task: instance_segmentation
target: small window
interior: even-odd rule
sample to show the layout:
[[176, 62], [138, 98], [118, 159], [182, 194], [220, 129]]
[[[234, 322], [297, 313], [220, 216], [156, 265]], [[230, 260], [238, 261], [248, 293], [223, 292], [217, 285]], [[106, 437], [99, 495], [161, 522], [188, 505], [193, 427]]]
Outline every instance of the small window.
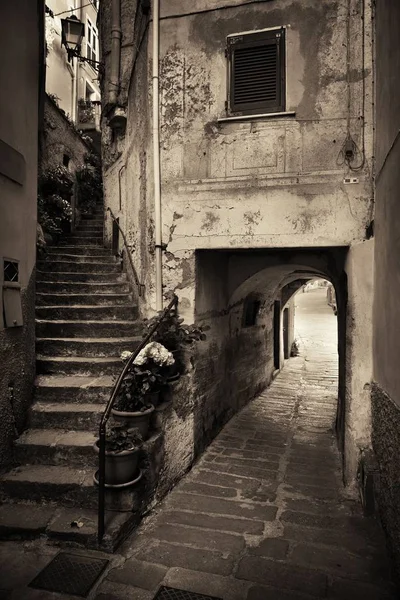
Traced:
[[13, 261], [4, 259], [3, 264], [3, 270], [4, 282], [11, 282], [15, 283], [19, 281], [19, 265], [18, 261]]
[[70, 158], [67, 154], [63, 154], [63, 166], [67, 168], [69, 167], [70, 159]]
[[261, 306], [261, 302], [252, 297], [250, 297], [245, 300], [244, 306], [243, 319], [243, 327], [250, 327], [256, 325], [257, 318]]
[[249, 114], [283, 112], [285, 108], [285, 32], [283, 28], [229, 36], [227, 54], [229, 62], [229, 90], [228, 107], [230, 113]]
[[98, 34], [96, 26], [91, 22], [89, 18], [87, 20], [87, 36], [86, 53], [86, 57], [94, 61], [98, 61]]

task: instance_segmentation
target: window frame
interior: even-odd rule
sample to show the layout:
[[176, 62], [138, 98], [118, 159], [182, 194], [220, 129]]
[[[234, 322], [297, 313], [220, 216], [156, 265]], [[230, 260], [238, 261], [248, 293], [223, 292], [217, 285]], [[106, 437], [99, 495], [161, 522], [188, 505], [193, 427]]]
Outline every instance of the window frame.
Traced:
[[254, 294], [250, 294], [250, 295], [246, 297], [243, 304], [242, 321], [242, 328], [247, 328], [256, 326], [258, 323], [258, 319], [262, 305], [261, 298]]
[[[282, 113], [286, 111], [286, 77], [287, 73], [286, 62], [286, 26], [281, 26], [259, 30], [242, 32], [235, 34], [231, 34], [227, 36], [226, 56], [228, 61], [227, 68], [227, 92], [226, 111], [228, 116], [244, 116], [256, 114], [271, 114]], [[277, 80], [276, 87], [278, 100], [277, 103], [268, 105], [265, 101], [241, 103], [235, 103], [234, 98], [235, 85], [234, 62], [234, 49], [257, 47], [265, 45], [272, 45], [274, 42], [277, 46]]]
[[[99, 47], [99, 36], [97, 28], [95, 24], [91, 20], [87, 15], [87, 24], [86, 47], [86, 57], [94, 61], [98, 61], [99, 53], [98, 55]], [[94, 37], [96, 40], [95, 49], [93, 49], [93, 41]], [[89, 42], [89, 33], [91, 38], [90, 43]], [[90, 49], [90, 52], [87, 50]]]

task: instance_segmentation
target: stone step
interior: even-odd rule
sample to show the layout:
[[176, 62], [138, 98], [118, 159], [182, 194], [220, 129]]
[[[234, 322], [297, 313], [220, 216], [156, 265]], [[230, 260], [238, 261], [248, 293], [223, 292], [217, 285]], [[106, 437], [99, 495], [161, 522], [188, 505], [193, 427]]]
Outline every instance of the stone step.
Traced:
[[79, 255], [104, 256], [111, 256], [111, 249], [100, 246], [93, 246], [87, 245], [81, 244], [83, 245], [75, 245], [53, 246], [47, 246], [46, 251], [48, 255], [59, 254], [60, 252], [68, 254]]
[[42, 356], [51, 356], [106, 357], [119, 357], [123, 351], [133, 351], [143, 339], [141, 337], [111, 338], [55, 338], [49, 337], [47, 338], [40, 338], [36, 339], [36, 352]]
[[52, 293], [85, 294], [89, 295], [94, 294], [113, 293], [117, 294], [128, 293], [130, 289], [128, 282], [120, 282], [108, 283], [98, 282], [100, 283], [92, 282], [86, 283], [63, 281], [56, 282], [53, 281], [49, 282], [36, 282], [36, 293]]
[[75, 238], [85, 239], [90, 238], [103, 238], [103, 228], [95, 227], [97, 228], [91, 228], [89, 227], [87, 228], [84, 227], [79, 230], [75, 230], [75, 231], [68, 234], [63, 237], [62, 243], [67, 243], [71, 240]]
[[51, 465], [74, 466], [81, 468], [85, 468], [89, 466], [96, 467], [98, 464], [98, 455], [94, 450], [93, 446], [98, 437], [97, 433], [82, 431], [67, 431], [60, 429], [29, 429], [22, 434], [15, 442], [14, 447], [14, 456], [17, 463], [22, 464], [38, 464]]
[[58, 246], [62, 247], [64, 245], [87, 245], [103, 247], [103, 235], [95, 235], [91, 234], [90, 236], [86, 236], [82, 235], [73, 235], [65, 236]]
[[80, 294], [74, 293], [46, 293], [40, 292], [36, 294], [36, 306], [50, 306], [80, 305], [113, 306], [117, 305], [132, 306], [133, 302], [133, 296], [129, 293], [124, 293], [120, 294], [116, 293], [91, 293], [93, 294], [85, 293]]
[[76, 306], [41, 306], [36, 308], [36, 315], [38, 319], [53, 320], [98, 320], [103, 319], [114, 320], [135, 320], [138, 315], [137, 306], [132, 305], [130, 306], [112, 305], [108, 306], [80, 305]]
[[72, 338], [85, 336], [106, 338], [107, 337], [131, 337], [141, 333], [142, 325], [138, 320], [112, 320], [108, 319], [96, 320], [44, 320], [36, 319], [36, 333], [37, 337], [65, 337]]
[[103, 212], [99, 212], [88, 217], [87, 215], [86, 217], [81, 219], [79, 223], [77, 223], [77, 226], [81, 225], [90, 224], [95, 224], [99, 226], [104, 224], [104, 216]]
[[65, 262], [78, 264], [81, 263], [91, 264], [95, 263], [116, 264], [120, 264], [120, 259], [118, 259], [114, 256], [110, 254], [93, 255], [75, 254], [64, 253], [62, 249], [58, 248], [58, 253], [53, 253], [47, 256], [43, 262]]
[[110, 273], [103, 272], [83, 273], [72, 272], [42, 271], [37, 271], [37, 283], [42, 283], [50, 281], [53, 282], [67, 282], [90, 283], [118, 283], [127, 281], [126, 274], [122, 272]]
[[47, 259], [46, 261], [38, 261], [37, 263], [39, 271], [64, 272], [70, 272], [86, 274], [97, 273], [121, 273], [121, 264], [114, 261], [110, 263], [101, 261], [81, 262], [65, 260], [51, 260]]
[[93, 482], [93, 467], [82, 469], [63, 466], [39, 465], [23, 465], [12, 470], [0, 477], [0, 494], [11, 499], [29, 500], [34, 502], [51, 501], [57, 500], [60, 505], [67, 506], [96, 508], [98, 491]]
[[91, 432], [95, 433], [98, 431], [100, 420], [105, 408], [105, 404], [81, 403], [73, 403], [72, 398], [69, 403], [41, 403], [37, 402], [32, 405], [29, 415], [29, 424], [32, 429], [59, 429]]
[[88, 236], [90, 237], [103, 236], [103, 226], [100, 227], [96, 225], [93, 226], [89, 225], [80, 225], [75, 229], [74, 234], [74, 235], [79, 236], [84, 236], [82, 237]]
[[74, 231], [76, 232], [84, 230], [89, 230], [94, 229], [101, 230], [103, 229], [104, 221], [103, 219], [87, 219], [89, 220], [82, 221], [77, 224]]
[[36, 365], [37, 373], [42, 374], [72, 374], [92, 376], [109, 375], [117, 375], [122, 370], [123, 364], [119, 356], [115, 357], [104, 357], [100, 358], [96, 357], [64, 356], [54, 356], [48, 357], [37, 354], [36, 359]]
[[54, 403], [59, 402], [90, 403], [94, 404], [105, 403], [109, 400], [114, 384], [113, 376], [102, 376], [98, 377], [80, 376], [41, 375], [36, 377], [34, 395], [36, 402], [49, 402]]
[[[33, 503], [28, 500], [4, 504], [0, 508], [0, 540], [31, 540], [39, 537], [43, 540], [70, 545], [113, 553], [124, 539], [130, 534], [133, 528], [138, 522], [138, 513], [126, 512], [115, 510], [105, 510], [105, 533], [100, 549], [97, 544], [97, 510], [92, 508], [54, 506], [54, 504]], [[80, 523], [81, 527], [73, 526], [76, 522]], [[106, 493], [106, 500], [112, 500]], [[43, 593], [36, 597], [43, 597]]]

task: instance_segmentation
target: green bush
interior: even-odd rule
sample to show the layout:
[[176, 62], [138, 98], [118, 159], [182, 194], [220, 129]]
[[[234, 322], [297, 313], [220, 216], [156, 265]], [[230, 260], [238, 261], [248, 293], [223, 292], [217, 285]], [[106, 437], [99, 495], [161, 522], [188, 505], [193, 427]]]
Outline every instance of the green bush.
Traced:
[[72, 216], [72, 211], [70, 202], [70, 198], [74, 181], [70, 172], [63, 166], [46, 169], [40, 174], [38, 182], [38, 222], [42, 227], [44, 232], [53, 236], [62, 232], [64, 227], [71, 222]]
[[90, 153], [85, 158], [85, 162], [76, 173], [76, 177], [78, 182], [78, 207], [81, 214], [89, 214], [93, 212], [97, 204], [102, 204], [103, 198], [103, 191], [100, 158], [94, 153]]

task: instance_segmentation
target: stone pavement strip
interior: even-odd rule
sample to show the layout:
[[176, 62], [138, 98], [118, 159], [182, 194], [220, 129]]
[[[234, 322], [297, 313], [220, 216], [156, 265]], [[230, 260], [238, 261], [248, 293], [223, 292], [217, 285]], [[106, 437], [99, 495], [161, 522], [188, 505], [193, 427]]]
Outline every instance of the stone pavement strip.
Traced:
[[[391, 582], [390, 567], [382, 532], [374, 519], [363, 517], [359, 503], [346, 495], [341, 484], [339, 455], [336, 449], [333, 426], [336, 403], [337, 363], [326, 335], [325, 342], [310, 346], [303, 343], [300, 356], [289, 360], [271, 386], [227, 424], [192, 470], [145, 520], [114, 557], [104, 578], [90, 596], [96, 600], [152, 600], [160, 584], [230, 600], [302, 600], [310, 599], [355, 600], [386, 600], [400, 598]], [[24, 595], [4, 595], [12, 600], [67, 598], [56, 594], [34, 595], [32, 590]], [[326, 333], [326, 320], [322, 318], [308, 338]]]

